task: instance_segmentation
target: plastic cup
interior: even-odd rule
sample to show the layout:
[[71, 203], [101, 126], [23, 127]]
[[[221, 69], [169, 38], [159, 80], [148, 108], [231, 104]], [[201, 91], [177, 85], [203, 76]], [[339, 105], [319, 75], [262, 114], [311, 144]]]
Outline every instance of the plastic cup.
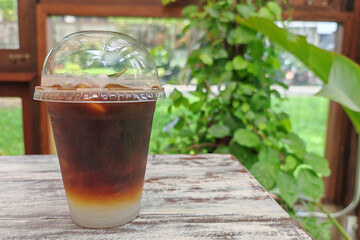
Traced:
[[92, 228], [106, 228], [118, 226], [129, 222], [138, 217], [144, 180], [152, 122], [156, 101], [165, 97], [164, 91], [159, 83], [155, 64], [149, 53], [135, 39], [123, 34], [112, 32], [87, 31], [71, 34], [55, 45], [48, 55], [43, 66], [41, 85], [35, 88], [34, 99], [46, 102], [47, 107], [51, 122], [65, 190], [72, 221], [80, 226]]

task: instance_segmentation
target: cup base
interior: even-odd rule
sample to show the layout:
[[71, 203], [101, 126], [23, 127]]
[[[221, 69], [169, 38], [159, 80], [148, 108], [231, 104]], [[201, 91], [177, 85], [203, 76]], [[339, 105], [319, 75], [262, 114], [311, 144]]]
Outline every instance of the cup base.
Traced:
[[70, 213], [72, 222], [82, 227], [89, 228], [110, 228], [119, 226], [128, 223], [132, 221], [139, 215], [140, 207], [140, 201], [137, 202], [131, 205], [127, 204], [124, 206], [116, 206], [112, 207], [106, 206], [78, 206], [78, 204], [70, 203], [72, 202], [68, 200], [69, 204]]

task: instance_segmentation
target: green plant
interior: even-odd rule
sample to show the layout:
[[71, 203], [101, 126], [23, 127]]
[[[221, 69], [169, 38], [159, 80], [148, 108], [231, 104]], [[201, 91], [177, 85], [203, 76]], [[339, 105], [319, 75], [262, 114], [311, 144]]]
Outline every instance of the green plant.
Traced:
[[[315, 96], [305, 96], [299, 97], [293, 96], [295, 97], [289, 97], [285, 100], [281, 101], [276, 98], [272, 98], [272, 107], [275, 111], [279, 108], [288, 114], [291, 120], [292, 126], [292, 130], [303, 139], [309, 151], [323, 156], [324, 151], [327, 115], [329, 102], [327, 99]], [[177, 112], [169, 113], [168, 108], [171, 103], [171, 99], [170, 98], [157, 102], [154, 116], [149, 152], [151, 154], [155, 154], [164, 153], [168, 141], [162, 130], [166, 125], [169, 122], [178, 116]], [[317, 113], [315, 117], [313, 112], [307, 110], [310, 109], [317, 109]]]
[[[185, 31], [194, 27], [205, 33], [198, 38], [200, 47], [191, 53], [184, 70], [189, 74], [192, 82], [196, 83], [197, 88], [188, 98], [176, 90], [169, 96], [173, 103], [169, 108], [170, 112], [175, 110], [180, 114], [165, 126], [165, 134], [170, 138], [168, 152], [185, 153], [232, 153], [242, 162], [266, 189], [276, 194], [279, 202], [291, 215], [295, 216], [294, 203], [301, 203], [313, 210], [313, 206], [319, 206], [319, 199], [323, 195], [324, 187], [322, 177], [330, 174], [327, 161], [319, 155], [307, 152], [304, 141], [291, 131], [291, 122], [286, 112], [271, 110], [271, 97], [281, 98], [277, 91], [270, 88], [271, 84], [279, 84], [275, 79], [275, 71], [279, 69], [278, 50], [272, 41], [279, 44], [302, 60], [308, 66], [312, 64], [330, 67], [329, 58], [320, 62], [320, 58], [326, 55], [324, 51], [307, 45], [301, 40], [301, 45], [294, 47], [286, 41], [297, 43], [295, 35], [286, 35], [286, 30], [278, 30], [274, 33], [267, 29], [274, 20], [281, 20], [281, 9], [275, 1], [208, 0], [201, 2], [201, 6], [190, 5], [183, 10], [183, 15], [191, 21]], [[303, 226], [316, 238], [329, 239], [328, 223], [317, 224], [313, 217], [303, 220]], [[324, 68], [313, 67], [314, 72], [322, 78], [329, 76]], [[330, 219], [338, 227], [336, 220]]]
[[255, 16], [246, 19], [239, 17], [235, 21], [250, 30], [257, 31], [267, 36], [271, 41], [276, 43], [295, 56], [317, 75], [324, 83], [324, 87], [322, 89], [317, 95], [325, 97], [341, 104], [358, 132], [360, 132], [360, 99], [358, 94], [360, 90], [360, 66], [353, 62], [349, 59], [339, 54], [320, 49], [313, 45], [306, 42], [306, 39], [302, 36], [292, 34], [285, 30], [278, 27], [271, 21], [269, 19], [256, 17]]

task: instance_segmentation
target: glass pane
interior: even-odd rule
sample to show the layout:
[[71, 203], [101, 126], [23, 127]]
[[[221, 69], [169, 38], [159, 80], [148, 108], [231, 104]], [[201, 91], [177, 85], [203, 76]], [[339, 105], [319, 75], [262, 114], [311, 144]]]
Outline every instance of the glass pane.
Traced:
[[0, 49], [18, 49], [19, 47], [19, 38], [18, 17], [18, 11], [17, 0], [0, 0]]
[[[337, 23], [333, 22], [312, 22], [294, 21], [287, 24], [287, 29], [296, 34], [302, 35], [306, 37], [308, 42], [326, 50], [334, 51], [335, 47], [335, 36], [337, 29]], [[308, 88], [309, 92], [311, 89], [313, 93], [317, 92], [322, 84], [321, 80], [318, 79], [312, 72], [307, 70], [307, 68], [294, 57], [290, 53], [282, 52], [280, 56], [281, 68], [285, 72], [285, 76], [282, 78], [282, 82], [290, 86], [317, 86], [319, 87]]]
[[0, 100], [0, 133], [1, 131], [0, 140], [0, 155], [23, 155], [24, 153], [23, 123], [22, 119], [22, 115], [21, 98], [10, 98], [2, 97]]
[[[185, 19], [134, 18], [112, 17], [86, 17], [64, 16], [50, 16], [51, 27], [49, 47], [68, 34], [83, 30], [108, 30], [126, 33], [143, 42], [153, 55], [157, 64], [160, 78], [172, 85], [166, 85], [167, 95], [176, 87], [179, 91], [187, 92], [195, 87], [187, 84], [186, 76], [179, 76], [179, 70], [185, 65], [189, 52], [200, 47], [196, 40], [202, 33], [198, 31], [194, 31], [190, 34], [185, 35], [181, 32], [188, 23]], [[288, 96], [289, 101], [285, 103], [278, 103], [279, 107], [289, 113], [293, 124], [293, 131], [300, 135], [306, 142], [308, 150], [323, 155], [325, 143], [325, 132], [328, 107], [328, 100], [311, 96], [321, 88], [322, 82], [295, 58], [286, 52], [282, 52], [280, 56], [281, 67], [285, 74], [279, 73], [278, 80], [290, 86], [288, 90], [280, 90]], [[288, 28], [295, 33], [305, 35], [311, 43], [329, 50], [334, 50], [337, 23], [305, 22], [292, 22], [287, 24]], [[152, 139], [156, 139], [157, 135], [167, 122], [168, 113], [166, 112], [168, 101], [161, 101], [157, 107], [157, 112], [154, 117]], [[150, 152], [154, 149], [150, 145]]]

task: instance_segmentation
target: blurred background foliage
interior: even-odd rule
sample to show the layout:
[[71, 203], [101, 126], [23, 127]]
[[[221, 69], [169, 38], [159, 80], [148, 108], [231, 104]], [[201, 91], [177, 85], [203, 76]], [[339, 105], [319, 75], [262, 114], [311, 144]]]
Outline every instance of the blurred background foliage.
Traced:
[[[206, 153], [210, 152], [231, 153], [238, 157], [252, 172], [267, 189], [277, 195], [284, 208], [294, 215], [294, 204], [299, 201], [308, 202], [316, 201], [321, 197], [323, 189], [321, 177], [329, 174], [323, 158], [328, 107], [328, 99], [311, 96], [322, 84], [312, 72], [291, 55], [279, 49], [261, 34], [248, 32], [235, 24], [235, 15], [244, 14], [244, 10], [279, 21], [280, 25], [293, 32], [307, 35], [310, 42], [329, 50], [334, 50], [335, 23], [317, 23], [281, 22], [279, 8], [275, 2], [237, 2], [231, 0], [211, 1], [202, 2], [206, 9], [204, 13], [199, 13], [194, 5], [184, 10], [185, 19], [53, 16], [50, 19], [52, 45], [68, 34], [83, 30], [108, 30], [126, 33], [141, 41], [149, 50], [156, 62], [159, 75], [165, 85], [169, 99], [157, 103], [150, 145], [150, 153]], [[1, 133], [6, 136], [0, 144], [0, 154], [7, 154], [11, 155], [24, 154], [21, 127], [21, 108], [13, 106], [1, 109], [0, 119]], [[320, 225], [313, 219], [305, 219], [306, 228], [316, 237], [322, 236], [326, 240], [328, 225]], [[5, 19], [16, 20], [11, 11], [17, 6], [2, 7], [2, 13]], [[69, 66], [69, 71], [78, 66]]]

